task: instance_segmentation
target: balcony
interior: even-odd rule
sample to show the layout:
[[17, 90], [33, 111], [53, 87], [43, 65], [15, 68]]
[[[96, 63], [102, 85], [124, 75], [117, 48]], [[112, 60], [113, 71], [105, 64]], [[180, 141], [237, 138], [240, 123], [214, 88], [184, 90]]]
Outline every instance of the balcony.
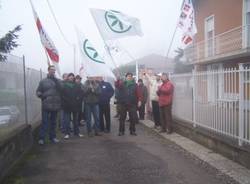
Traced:
[[226, 32], [219, 34], [208, 40], [204, 40], [200, 42], [191, 45], [185, 49], [185, 56], [189, 63], [193, 64], [202, 63], [207, 63], [219, 61], [219, 60], [230, 59], [247, 55], [250, 55], [250, 25], [246, 26], [242, 26], [234, 28]]

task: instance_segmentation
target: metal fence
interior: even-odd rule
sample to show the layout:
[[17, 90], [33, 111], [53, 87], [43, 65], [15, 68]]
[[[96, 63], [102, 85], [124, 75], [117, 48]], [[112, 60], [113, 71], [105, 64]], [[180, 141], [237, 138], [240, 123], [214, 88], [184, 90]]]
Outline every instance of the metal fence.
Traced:
[[25, 67], [25, 63], [24, 58], [11, 55], [8, 55], [6, 62], [0, 62], [0, 139], [8, 134], [22, 125], [27, 123], [31, 124], [36, 122], [41, 119], [41, 109], [40, 100], [36, 97], [35, 92], [39, 82], [44, 74], [40, 71], [32, 69]]
[[250, 67], [241, 64], [239, 69], [234, 68], [222, 70], [199, 72], [195, 72], [188, 74], [179, 74], [171, 75], [171, 79], [175, 86], [175, 90], [173, 106], [173, 116], [191, 123], [196, 127], [197, 125], [227, 136], [238, 139], [240, 146], [243, 143], [250, 143]]

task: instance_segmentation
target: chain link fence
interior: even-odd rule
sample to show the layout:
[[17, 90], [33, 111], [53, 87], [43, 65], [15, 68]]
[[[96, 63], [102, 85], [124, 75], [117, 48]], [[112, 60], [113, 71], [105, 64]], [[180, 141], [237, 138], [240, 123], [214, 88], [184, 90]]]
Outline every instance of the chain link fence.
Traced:
[[21, 126], [25, 124], [32, 124], [38, 122], [41, 118], [41, 105], [40, 100], [36, 96], [35, 92], [39, 82], [45, 74], [40, 71], [33, 69], [25, 67], [25, 63], [24, 58], [12, 55], [8, 55], [6, 62], [0, 62], [0, 140], [2, 139]]

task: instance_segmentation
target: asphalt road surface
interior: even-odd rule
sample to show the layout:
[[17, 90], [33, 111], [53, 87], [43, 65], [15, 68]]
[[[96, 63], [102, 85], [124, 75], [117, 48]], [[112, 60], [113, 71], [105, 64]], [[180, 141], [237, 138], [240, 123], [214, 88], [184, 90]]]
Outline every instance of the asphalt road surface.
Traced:
[[86, 136], [82, 138], [73, 137], [68, 140], [61, 139], [61, 142], [57, 144], [50, 144], [43, 146], [35, 146], [34, 150], [27, 156], [26, 161], [19, 166], [15, 174], [8, 179], [7, 184], [17, 183], [32, 184], [222, 184], [235, 183], [231, 179], [221, 174], [217, 171], [191, 155], [173, 143], [166, 140], [147, 128], [140, 124], [136, 126], [138, 136], [131, 136], [128, 132], [128, 125], [126, 125], [126, 132], [124, 136], [117, 136], [118, 122], [115, 118], [112, 123], [112, 132], [101, 136], [89, 137]]

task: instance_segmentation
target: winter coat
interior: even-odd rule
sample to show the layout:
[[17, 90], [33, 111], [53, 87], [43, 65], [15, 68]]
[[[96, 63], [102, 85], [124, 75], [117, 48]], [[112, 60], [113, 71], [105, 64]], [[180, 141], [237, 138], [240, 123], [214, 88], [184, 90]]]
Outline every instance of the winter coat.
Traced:
[[158, 88], [162, 85], [162, 82], [160, 81], [156, 81], [156, 79], [154, 79], [151, 81], [150, 90], [150, 100], [153, 101], [158, 101], [158, 97], [157, 92]]
[[82, 107], [83, 95], [83, 91], [81, 88], [80, 84], [76, 84], [75, 82], [67, 81], [65, 82], [63, 82], [61, 91], [62, 93], [62, 107], [64, 111], [69, 112], [76, 112], [81, 111]]
[[114, 90], [110, 83], [103, 81], [100, 82], [101, 94], [99, 100], [99, 104], [109, 104], [110, 102], [111, 97], [114, 95]]
[[129, 85], [126, 84], [126, 81], [122, 82], [119, 82], [119, 85], [117, 87], [116, 97], [117, 101], [118, 104], [135, 105], [137, 105], [138, 101], [142, 101], [142, 96], [139, 92], [137, 84], [134, 82]]
[[157, 94], [159, 97], [159, 105], [160, 107], [168, 105], [171, 105], [173, 100], [174, 87], [172, 83], [168, 80], [164, 82], [163, 83], [159, 88], [157, 92]]
[[36, 95], [42, 100], [42, 109], [48, 111], [57, 111], [61, 108], [61, 104], [60, 87], [60, 83], [59, 79], [54, 78], [56, 77], [50, 76], [48, 74], [47, 78], [42, 79], [39, 83], [38, 87], [36, 91]]
[[148, 97], [148, 92], [147, 88], [143, 83], [142, 85], [138, 85], [138, 90], [140, 94], [142, 97], [142, 103], [145, 104], [146, 104]]
[[96, 81], [91, 80], [87, 80], [84, 84], [83, 88], [84, 94], [84, 102], [88, 104], [98, 104], [99, 102], [99, 98], [101, 94], [101, 89], [99, 85]]

